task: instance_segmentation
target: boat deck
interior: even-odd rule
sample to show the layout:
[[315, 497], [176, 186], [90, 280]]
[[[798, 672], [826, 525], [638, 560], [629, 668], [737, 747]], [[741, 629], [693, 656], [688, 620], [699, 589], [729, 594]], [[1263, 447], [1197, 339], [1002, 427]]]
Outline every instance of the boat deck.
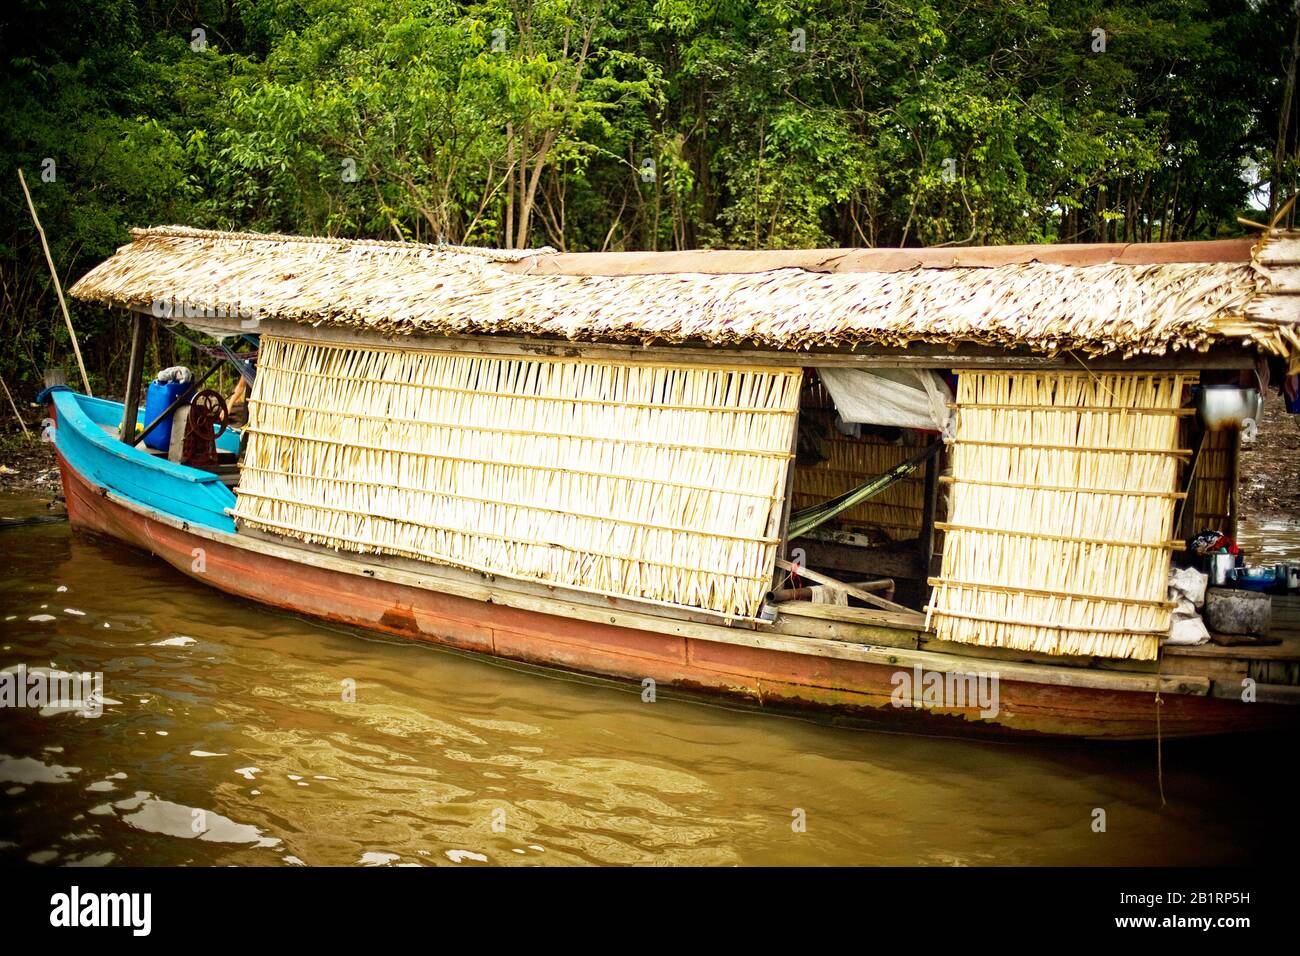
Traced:
[[1211, 677], [1215, 683], [1214, 691], [1218, 696], [1241, 693], [1241, 681], [1247, 678], [1266, 688], [1260, 698], [1285, 697], [1300, 702], [1300, 595], [1272, 596], [1272, 617], [1269, 635], [1265, 640], [1240, 643], [1241, 638], [1214, 634], [1210, 643], [1193, 647], [1165, 647], [1165, 670]]

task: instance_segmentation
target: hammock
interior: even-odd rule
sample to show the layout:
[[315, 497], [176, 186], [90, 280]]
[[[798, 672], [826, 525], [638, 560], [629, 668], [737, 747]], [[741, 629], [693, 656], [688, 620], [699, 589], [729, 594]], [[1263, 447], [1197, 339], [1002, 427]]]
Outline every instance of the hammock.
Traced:
[[919, 465], [935, 454], [942, 445], [942, 439], [937, 439], [913, 457], [895, 466], [886, 472], [832, 499], [793, 513], [790, 517], [787, 539], [792, 540], [814, 530], [849, 509], [869, 499], [908, 475]]

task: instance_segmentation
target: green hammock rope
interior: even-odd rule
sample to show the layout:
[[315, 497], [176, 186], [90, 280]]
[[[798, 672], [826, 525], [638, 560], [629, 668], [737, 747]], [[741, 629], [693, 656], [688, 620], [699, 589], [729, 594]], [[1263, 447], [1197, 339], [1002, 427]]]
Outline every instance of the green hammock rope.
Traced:
[[845, 511], [869, 499], [908, 475], [918, 466], [936, 453], [942, 444], [942, 439], [937, 439], [919, 453], [869, 481], [834, 498], [794, 513], [790, 517], [787, 540], [791, 540], [804, 535], [836, 517]]

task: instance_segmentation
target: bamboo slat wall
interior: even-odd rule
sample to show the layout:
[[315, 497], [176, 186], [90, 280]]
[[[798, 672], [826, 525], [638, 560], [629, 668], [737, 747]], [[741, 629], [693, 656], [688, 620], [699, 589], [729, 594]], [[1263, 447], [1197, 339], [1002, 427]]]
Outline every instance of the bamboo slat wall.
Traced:
[[256, 397], [249, 402], [249, 442], [239, 485], [236, 515], [244, 525], [340, 549], [391, 554], [599, 593], [702, 609], [734, 617], [755, 617], [770, 586], [801, 379], [796, 369], [755, 370], [535, 358], [511, 358], [305, 343], [262, 336]]
[[[823, 447], [828, 459], [812, 465], [796, 465], [791, 508], [798, 510], [818, 504], [851, 490], [874, 476], [880, 475], [917, 453], [925, 442], [915, 430], [902, 430], [902, 439], [895, 443], [870, 435], [857, 439], [835, 431], [833, 402], [823, 386], [819, 383], [805, 391], [800, 414], [816, 419], [826, 437]], [[919, 472], [898, 482], [867, 501], [845, 512], [833, 523], [841, 529], [878, 528], [893, 540], [912, 540], [920, 534], [924, 504], [924, 474]]]
[[1213, 529], [1235, 535], [1235, 516], [1232, 512], [1234, 486], [1237, 472], [1235, 464], [1240, 449], [1240, 432], [1234, 428], [1205, 433], [1199, 459], [1196, 465], [1194, 489], [1194, 515], [1192, 535], [1203, 529]]
[[1153, 659], [1170, 620], [1166, 594], [1178, 470], [1179, 409], [1188, 376], [1175, 374], [1009, 373], [964, 373], [959, 377], [957, 430], [953, 458], [952, 509], [945, 536], [941, 576], [935, 580], [928, 616], [943, 640], [1058, 654]]

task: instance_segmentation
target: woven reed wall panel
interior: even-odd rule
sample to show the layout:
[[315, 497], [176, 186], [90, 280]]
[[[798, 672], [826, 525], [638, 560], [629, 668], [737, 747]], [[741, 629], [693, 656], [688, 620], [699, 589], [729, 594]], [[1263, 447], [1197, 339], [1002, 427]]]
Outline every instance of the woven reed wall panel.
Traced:
[[940, 577], [935, 580], [928, 615], [941, 639], [1054, 654], [1153, 659], [1170, 620], [1166, 592], [1180, 451], [1178, 410], [1188, 375], [1099, 374], [964, 373], [959, 376], [957, 433], [953, 455], [953, 488]]
[[237, 517], [246, 525], [333, 548], [398, 555], [523, 579], [746, 617], [755, 616], [770, 585], [801, 378], [797, 370], [749, 370], [348, 348], [263, 337], [255, 398], [250, 402], [249, 441], [238, 490]]
[[[916, 454], [927, 441], [915, 431], [903, 429], [900, 442], [890, 442], [873, 435], [855, 438], [841, 434], [834, 427], [835, 413], [832, 400], [823, 385], [818, 383], [805, 391], [799, 414], [815, 418], [826, 436], [823, 447], [828, 459], [812, 465], [796, 465], [792, 500], [793, 511], [813, 506], [851, 490], [871, 478], [880, 475]], [[924, 473], [915, 473], [892, 485], [867, 501], [845, 512], [831, 523], [832, 527], [843, 529], [878, 528], [895, 541], [913, 539], [919, 535], [924, 507]]]
[[1240, 432], [1234, 428], [1205, 433], [1195, 475], [1194, 533], [1207, 528], [1233, 534], [1231, 506], [1235, 471], [1234, 463], [1239, 453]]

